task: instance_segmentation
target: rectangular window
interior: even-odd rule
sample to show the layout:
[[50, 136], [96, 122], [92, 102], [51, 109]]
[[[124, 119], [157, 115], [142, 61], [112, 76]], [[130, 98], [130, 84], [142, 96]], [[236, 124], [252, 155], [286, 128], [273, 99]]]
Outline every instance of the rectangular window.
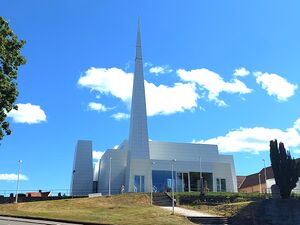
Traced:
[[217, 192], [220, 192], [221, 190], [220, 180], [218, 177], [216, 180], [217, 188]]
[[134, 178], [134, 192], [143, 192], [145, 191], [144, 187], [144, 183], [145, 181], [144, 176], [136, 175]]
[[217, 190], [217, 192], [226, 192], [226, 179], [220, 178], [216, 178]]
[[140, 176], [141, 183], [140, 188], [140, 192], [145, 192], [144, 185], [144, 176]]
[[226, 192], [226, 180], [225, 179], [221, 179], [221, 190], [222, 192]]

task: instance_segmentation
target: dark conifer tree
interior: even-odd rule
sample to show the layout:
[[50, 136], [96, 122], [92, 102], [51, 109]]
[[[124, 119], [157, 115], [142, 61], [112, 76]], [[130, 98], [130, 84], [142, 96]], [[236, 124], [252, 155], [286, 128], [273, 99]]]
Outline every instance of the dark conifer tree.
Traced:
[[291, 194], [291, 190], [295, 188], [297, 183], [299, 179], [299, 172], [300, 164], [297, 165], [296, 160], [291, 158], [290, 152], [285, 150], [284, 144], [280, 142], [279, 145], [279, 149], [278, 146], [277, 140], [271, 141], [270, 142], [270, 158], [276, 184], [278, 185], [280, 190], [280, 194], [282, 198], [289, 198]]

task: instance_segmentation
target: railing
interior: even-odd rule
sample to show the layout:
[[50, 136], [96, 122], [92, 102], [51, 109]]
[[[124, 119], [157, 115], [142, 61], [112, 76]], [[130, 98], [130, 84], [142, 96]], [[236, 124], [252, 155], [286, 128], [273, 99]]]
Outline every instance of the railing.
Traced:
[[[25, 194], [29, 192], [51, 192], [51, 196], [70, 196], [70, 189], [54, 189], [40, 190], [25, 189], [21, 190], [18, 190], [18, 194], [20, 195]], [[11, 195], [15, 196], [16, 190], [0, 190], [0, 196], [9, 197]]]

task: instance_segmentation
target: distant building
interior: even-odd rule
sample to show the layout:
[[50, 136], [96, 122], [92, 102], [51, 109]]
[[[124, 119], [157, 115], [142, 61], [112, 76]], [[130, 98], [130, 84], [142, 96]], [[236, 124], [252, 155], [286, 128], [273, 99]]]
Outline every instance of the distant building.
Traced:
[[93, 192], [98, 192], [104, 194], [115, 194], [123, 192], [150, 192], [152, 189], [159, 192], [172, 190], [172, 182], [174, 182], [174, 190], [179, 192], [190, 191], [199, 191], [201, 186], [200, 173], [203, 177], [202, 184], [211, 191], [222, 191], [237, 192], [236, 177], [233, 156], [229, 155], [220, 155], [218, 149], [217, 145], [149, 141], [146, 108], [142, 55], [140, 27], [138, 27], [136, 47], [135, 69], [134, 76], [131, 109], [131, 114], [129, 134], [129, 139], [120, 144], [117, 149], [108, 149], [103, 155], [99, 163], [99, 168], [95, 168], [93, 175], [92, 168], [92, 141], [78, 141], [75, 154], [72, 176], [71, 191], [71, 195], [86, 195]]
[[51, 196], [51, 192], [50, 191], [46, 192], [38, 191], [40, 192], [26, 192], [26, 197], [49, 197]]
[[[265, 175], [264, 168], [262, 169], [257, 173], [252, 174], [247, 176], [237, 176], [238, 184], [238, 191], [240, 192], [249, 193], [258, 192], [266, 193], [264, 192], [271, 193], [271, 187], [274, 183], [275, 185], [275, 180], [272, 168], [271, 166], [267, 167], [266, 168], [266, 178], [268, 179], [265, 179]], [[300, 181], [298, 181], [296, 185], [297, 185], [293, 190], [292, 192], [299, 193], [300, 193]], [[300, 158], [299, 158], [295, 160], [299, 163], [300, 159]]]

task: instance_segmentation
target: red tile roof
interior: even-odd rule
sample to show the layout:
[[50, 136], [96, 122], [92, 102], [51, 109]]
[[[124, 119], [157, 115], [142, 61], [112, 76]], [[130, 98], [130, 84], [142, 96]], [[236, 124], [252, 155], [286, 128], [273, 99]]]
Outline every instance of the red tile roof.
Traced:
[[[239, 185], [238, 186], [239, 189], [245, 188], [257, 185], [259, 185], [259, 175], [257, 174], [261, 174], [260, 176], [261, 180], [261, 184], [265, 184], [265, 175], [264, 168], [257, 173], [252, 174], [247, 176], [237, 176], [237, 180], [241, 178], [238, 177], [245, 177], [244, 181]], [[271, 179], [275, 177], [274, 176], [273, 171], [271, 166], [270, 166], [266, 168], [267, 179]], [[297, 157], [296, 162], [300, 162], [300, 158], [298, 158]]]
[[47, 197], [51, 196], [51, 192], [27, 192], [26, 195], [26, 197]]

